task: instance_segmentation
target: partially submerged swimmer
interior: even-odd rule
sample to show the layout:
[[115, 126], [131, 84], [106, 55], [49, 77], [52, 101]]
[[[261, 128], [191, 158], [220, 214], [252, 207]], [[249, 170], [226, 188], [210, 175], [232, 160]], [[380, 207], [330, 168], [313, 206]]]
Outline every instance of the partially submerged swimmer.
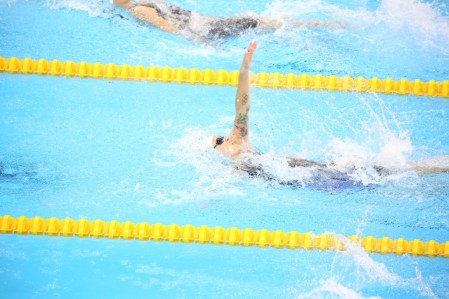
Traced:
[[[222, 18], [207, 16], [194, 12], [169, 4], [161, 0], [150, 0], [135, 2], [128, 0], [112, 0], [114, 4], [124, 9], [137, 19], [145, 22], [165, 32], [180, 34], [197, 41], [205, 43], [209, 40], [213, 40], [228, 37], [237, 36], [249, 30], [255, 29], [270, 30], [281, 28], [284, 23], [274, 19], [263, 18], [255, 15], [234, 16]], [[311, 21], [306, 23], [300, 22], [294, 22], [295, 27], [304, 26], [314, 27], [323, 26], [329, 26], [340, 23], [329, 21]]]
[[[235, 100], [235, 111], [234, 126], [228, 136], [212, 136], [212, 147], [234, 160], [237, 168], [246, 172], [251, 176], [261, 177], [267, 180], [274, 180], [283, 185], [302, 185], [305, 180], [283, 180], [278, 178], [273, 174], [266, 170], [264, 166], [260, 161], [260, 154], [254, 151], [248, 140], [249, 134], [249, 126], [248, 119], [250, 104], [249, 71], [251, 64], [253, 54], [257, 46], [256, 41], [251, 41], [244, 55], [240, 69], [239, 78]], [[360, 182], [354, 181], [350, 175], [358, 170], [355, 166], [344, 171], [337, 169], [333, 163], [321, 163], [309, 160], [286, 157], [284, 162], [291, 168], [299, 168], [306, 169], [311, 171], [306, 183], [330, 187], [335, 187], [352, 185], [356, 185]], [[380, 166], [373, 166], [372, 169], [378, 176], [385, 176], [400, 171], [412, 170], [423, 173], [442, 172], [449, 172], [449, 156], [441, 156], [422, 160], [409, 165], [404, 169], [399, 170], [395, 169], [390, 169]]]
[[114, 4], [126, 10], [134, 17], [166, 32], [173, 33], [178, 33], [199, 41], [203, 41], [233, 36], [236, 36], [248, 30], [257, 28], [270, 29], [279, 28], [282, 24], [274, 20], [262, 18], [250, 15], [244, 16], [234, 16], [225, 18], [211, 17], [187, 10], [181, 8], [167, 3], [161, 0], [140, 1], [135, 3], [128, 0], [113, 0]]

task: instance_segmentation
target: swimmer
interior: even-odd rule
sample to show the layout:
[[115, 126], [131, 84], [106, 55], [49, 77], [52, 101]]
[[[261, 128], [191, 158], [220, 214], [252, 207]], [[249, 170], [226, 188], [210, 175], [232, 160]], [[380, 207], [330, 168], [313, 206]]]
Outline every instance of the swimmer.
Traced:
[[[284, 185], [298, 185], [297, 181], [281, 181], [265, 170], [262, 164], [257, 161], [260, 154], [256, 153], [248, 141], [249, 133], [249, 116], [250, 102], [249, 71], [251, 64], [252, 58], [257, 46], [256, 41], [251, 41], [248, 46], [241, 64], [238, 84], [235, 99], [235, 112], [234, 125], [228, 136], [212, 136], [212, 147], [236, 162], [236, 167], [252, 176], [256, 176], [264, 178], [268, 180], [275, 180]], [[310, 178], [311, 183], [318, 181], [323, 184], [329, 185], [329, 181], [333, 181], [335, 186], [339, 186], [343, 183], [347, 185], [356, 184], [349, 175], [357, 170], [355, 166], [351, 169], [344, 172], [335, 168], [333, 163], [320, 163], [315, 161], [286, 157], [286, 165], [292, 168], [302, 168], [314, 171]], [[389, 175], [398, 171], [411, 170], [422, 173], [449, 172], [449, 156], [441, 156], [421, 160], [415, 163], [408, 165], [406, 169], [399, 170], [393, 169], [387, 169], [381, 166], [373, 166], [373, 170], [380, 176]]]
[[[266, 31], [274, 30], [283, 26], [283, 22], [273, 19], [262, 18], [254, 15], [240, 16], [235, 16], [223, 18], [213, 17], [202, 15], [198, 13], [183, 9], [174, 5], [168, 4], [161, 0], [150, 0], [133, 3], [129, 0], [112, 0], [113, 4], [125, 10], [137, 19], [153, 26], [163, 31], [170, 33], [180, 34], [194, 40], [205, 43], [209, 40], [214, 40], [222, 38], [237, 36], [246, 31], [257, 28]], [[295, 27], [307, 26], [312, 27], [324, 26], [328, 27], [335, 23], [331, 21], [311, 21], [306, 23], [300, 22], [293, 23]]]

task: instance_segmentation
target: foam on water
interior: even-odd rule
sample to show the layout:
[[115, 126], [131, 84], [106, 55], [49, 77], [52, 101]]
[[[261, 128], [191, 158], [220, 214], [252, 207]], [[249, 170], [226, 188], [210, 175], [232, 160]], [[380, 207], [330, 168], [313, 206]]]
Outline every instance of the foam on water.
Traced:
[[195, 200], [206, 197], [214, 197], [229, 194], [238, 196], [245, 194], [244, 189], [238, 186], [239, 175], [230, 165], [229, 159], [217, 157], [217, 152], [212, 148], [211, 141], [211, 135], [200, 128], [187, 129], [183, 136], [172, 144], [167, 145], [169, 149], [162, 154], [158, 151], [153, 152], [153, 162], [158, 165], [164, 167], [175, 167], [179, 165], [187, 165], [192, 166], [197, 175], [197, 179], [193, 184], [192, 189], [187, 192], [184, 190], [170, 191], [172, 193], [168, 195], [160, 191], [158, 196], [162, 203], [169, 204]]
[[287, 28], [292, 20], [332, 20], [341, 21], [343, 26], [355, 29], [361, 28], [375, 32], [376, 28], [380, 29], [382, 24], [387, 25], [389, 29], [398, 32], [403, 32], [405, 28], [410, 30], [420, 38], [426, 38], [426, 40], [443, 38], [445, 42], [449, 41], [449, 22], [442, 14], [439, 8], [434, 3], [425, 3], [415, 0], [382, 0], [375, 11], [370, 11], [364, 8], [348, 9], [319, 0], [307, 0], [305, 1], [294, 1], [290, 2], [276, 1], [269, 5], [263, 15], [268, 17], [285, 20]]
[[330, 298], [365, 299], [376, 299], [382, 297], [375, 296], [365, 297], [357, 292], [357, 291], [349, 287], [345, 286], [331, 278], [332, 279], [325, 279], [319, 281], [320, 285], [309, 292], [304, 294], [297, 295], [295, 298], [297, 299], [310, 298]]
[[[255, 127], [255, 134], [251, 133], [251, 139], [257, 149], [261, 146], [268, 149], [264, 155], [256, 158], [258, 163], [262, 164], [279, 178], [288, 181], [294, 178], [301, 181], [308, 181], [313, 174], [309, 170], [289, 168], [286, 164], [286, 157], [314, 160], [328, 165], [330, 169], [345, 173], [351, 176], [355, 182], [360, 182], [364, 185], [381, 184], [388, 182], [400, 183], [411, 176], [416, 178], [416, 173], [408, 171], [413, 151], [412, 143], [408, 132], [402, 129], [400, 124], [395, 115], [378, 95], [354, 95], [353, 99], [324, 100], [325, 105], [316, 103], [324, 99], [314, 94], [309, 95], [314, 99], [307, 103], [303, 104], [291, 94], [287, 96], [281, 96], [285, 107], [291, 107], [284, 111], [274, 112], [270, 107], [270, 96], [256, 94], [254, 99]], [[379, 167], [388, 170], [389, 176], [379, 172]], [[322, 106], [314, 109], [308, 106]]]
[[365, 119], [362, 115], [359, 119], [359, 127], [352, 127], [348, 124], [344, 131], [351, 131], [365, 137], [360, 140], [355, 140], [351, 137], [339, 138], [333, 138], [326, 146], [324, 152], [325, 160], [332, 161], [338, 169], [343, 170], [350, 171], [354, 179], [362, 181], [364, 185], [375, 183], [382, 183], [383, 178], [379, 175], [375, 168], [379, 166], [395, 172], [403, 172], [408, 170], [409, 160], [413, 150], [412, 144], [408, 132], [402, 130], [393, 112], [387, 107], [382, 99], [378, 95], [374, 95], [367, 98], [363, 96], [359, 96], [360, 103], [367, 115]]
[[448, 20], [444, 18], [438, 8], [432, 3], [424, 3], [414, 0], [406, 0], [398, 1], [388, 0], [386, 1], [382, 1], [378, 9], [375, 14], [375, 18], [382, 20], [390, 25], [391, 29], [398, 29], [409, 28], [420, 37], [423, 37], [427, 39], [434, 38], [443, 38], [443, 41], [449, 41], [449, 24]]
[[70, 9], [82, 11], [86, 12], [92, 17], [110, 17], [111, 11], [111, 4], [107, 1], [103, 1], [95, 0], [97, 1], [75, 0], [47, 0], [46, 5], [52, 9]]

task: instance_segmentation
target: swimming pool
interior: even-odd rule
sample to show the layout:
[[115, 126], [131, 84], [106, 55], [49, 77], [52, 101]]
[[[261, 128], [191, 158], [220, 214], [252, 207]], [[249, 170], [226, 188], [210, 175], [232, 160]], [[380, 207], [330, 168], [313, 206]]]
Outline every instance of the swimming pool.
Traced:
[[[385, 178], [373, 177], [362, 171], [357, 176], [366, 185], [360, 188], [318, 189], [307, 185], [302, 188], [290, 188], [248, 177], [233, 170], [225, 159], [210, 149], [206, 136], [227, 133], [233, 120], [233, 100], [235, 89], [231, 87], [72, 78], [0, 73], [0, 158], [3, 175], [0, 182], [0, 215], [80, 218], [172, 224], [184, 224], [276, 230], [351, 235], [444, 241], [449, 240], [449, 174], [419, 175], [411, 171]], [[358, 77], [400, 78], [443, 81], [448, 79], [449, 58], [448, 11], [443, 2], [432, 5], [415, 1], [373, 1], [340, 3], [336, 1], [240, 1], [210, 2], [176, 1], [187, 8], [209, 14], [225, 16], [249, 10], [269, 16], [309, 19], [339, 19], [351, 24], [349, 29], [287, 29], [268, 34], [254, 33], [204, 46], [142, 26], [131, 20], [119, 18], [107, 1], [0, 1], [1, 57], [10, 56], [122, 64], [238, 70], [242, 51], [250, 39], [256, 37], [260, 45], [251, 68], [256, 72], [301, 73]], [[449, 292], [447, 258], [369, 254], [356, 247], [345, 252], [295, 250], [252, 247], [146, 242], [94, 239], [0, 235], [0, 294], [22, 298], [39, 297], [168, 297], [229, 298], [284, 297], [288, 298], [321, 297], [445, 297]], [[447, 129], [449, 106], [447, 99], [396, 95], [252, 88], [251, 143], [267, 156], [294, 155], [320, 160], [355, 161], [363, 166], [375, 161], [388, 165], [434, 156], [449, 155], [449, 141]], [[289, 176], [288, 170], [280, 168], [279, 175]]]

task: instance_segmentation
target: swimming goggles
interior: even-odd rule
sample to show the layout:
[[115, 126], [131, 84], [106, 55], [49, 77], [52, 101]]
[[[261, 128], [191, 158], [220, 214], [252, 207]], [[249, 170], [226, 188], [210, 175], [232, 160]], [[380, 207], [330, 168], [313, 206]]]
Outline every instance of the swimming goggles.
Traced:
[[216, 142], [213, 148], [215, 149], [217, 146], [223, 144], [224, 140], [224, 137], [217, 137]]

